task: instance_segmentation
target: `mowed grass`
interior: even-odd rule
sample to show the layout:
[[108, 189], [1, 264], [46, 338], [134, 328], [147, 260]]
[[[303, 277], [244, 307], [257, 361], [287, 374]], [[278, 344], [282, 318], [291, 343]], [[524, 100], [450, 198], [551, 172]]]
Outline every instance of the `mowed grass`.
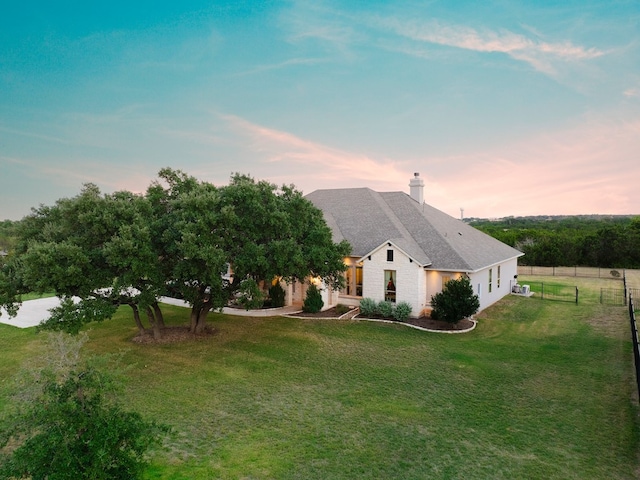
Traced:
[[[91, 327], [87, 353], [124, 352], [123, 361], [133, 367], [127, 372], [128, 384], [122, 398], [125, 406], [172, 426], [174, 431], [163, 449], [153, 453], [147, 479], [337, 479], [348, 478], [371, 479], [490, 479], [632, 479], [638, 476], [639, 414], [625, 308], [541, 301], [511, 296], [480, 314], [478, 328], [467, 335], [428, 334], [404, 326], [353, 321], [301, 320], [282, 318], [258, 319], [211, 314], [210, 319], [216, 335], [200, 340], [168, 345], [137, 345], [130, 342], [136, 333], [129, 310], [121, 309], [114, 320]], [[0, 374], [6, 375], [21, 362], [35, 355], [42, 339], [31, 330], [23, 331], [0, 324]], [[169, 323], [186, 323], [187, 311], [177, 307], [163, 307]]]

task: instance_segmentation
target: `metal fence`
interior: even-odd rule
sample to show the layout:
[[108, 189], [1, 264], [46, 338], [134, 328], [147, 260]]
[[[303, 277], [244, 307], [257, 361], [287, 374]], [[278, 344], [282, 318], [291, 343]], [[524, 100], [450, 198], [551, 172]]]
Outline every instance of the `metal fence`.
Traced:
[[638, 330], [636, 320], [634, 304], [633, 300], [633, 296], [629, 295], [629, 311], [631, 332], [633, 347], [634, 360], [636, 376], [636, 380], [639, 398], [640, 401], [640, 350], [638, 340]]
[[621, 280], [625, 274], [625, 269], [602, 268], [592, 267], [581, 267], [575, 266], [571, 267], [561, 266], [546, 267], [536, 266], [518, 265], [518, 275], [541, 276], [554, 276], [577, 277], [602, 278], [607, 278]]
[[625, 289], [600, 288], [600, 304], [619, 306], [623, 306], [627, 305], [627, 298], [626, 294]]
[[[551, 300], [578, 303], [579, 295], [579, 291], [577, 286], [570, 286], [547, 282], [527, 281], [527, 288], [532, 294], [532, 298], [544, 300]], [[524, 287], [525, 285], [520, 286]]]

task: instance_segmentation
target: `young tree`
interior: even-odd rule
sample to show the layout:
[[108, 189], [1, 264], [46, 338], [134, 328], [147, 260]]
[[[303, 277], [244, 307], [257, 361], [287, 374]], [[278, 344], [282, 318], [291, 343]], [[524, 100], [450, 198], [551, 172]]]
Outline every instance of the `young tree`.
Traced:
[[49, 345], [56, 347], [44, 359], [47, 365], [21, 378], [22, 386], [13, 404], [4, 412], [0, 432], [0, 478], [67, 479], [140, 479], [145, 466], [144, 453], [159, 441], [166, 428], [143, 419], [139, 414], [124, 410], [117, 401], [118, 383], [114, 376], [98, 365], [97, 360], [85, 362], [80, 361], [79, 348], [85, 340], [73, 341], [58, 334]]
[[431, 297], [431, 304], [433, 309], [431, 314], [433, 318], [441, 319], [450, 323], [456, 323], [461, 320], [477, 313], [480, 306], [479, 300], [477, 295], [473, 293], [473, 289], [469, 280], [465, 275], [458, 279], [447, 282], [442, 292], [437, 293]]

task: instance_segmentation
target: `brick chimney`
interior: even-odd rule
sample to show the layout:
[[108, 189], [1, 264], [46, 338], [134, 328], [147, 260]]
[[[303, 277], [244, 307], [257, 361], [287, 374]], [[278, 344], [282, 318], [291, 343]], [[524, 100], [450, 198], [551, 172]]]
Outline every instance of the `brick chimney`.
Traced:
[[422, 204], [424, 201], [424, 182], [420, 177], [418, 172], [416, 172], [413, 177], [410, 181], [410, 196], [419, 203]]

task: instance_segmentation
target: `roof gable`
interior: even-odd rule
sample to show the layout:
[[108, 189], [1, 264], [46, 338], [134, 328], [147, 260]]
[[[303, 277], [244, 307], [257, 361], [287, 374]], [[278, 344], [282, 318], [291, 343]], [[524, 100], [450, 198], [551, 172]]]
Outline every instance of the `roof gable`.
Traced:
[[379, 193], [367, 188], [316, 190], [305, 197], [323, 211], [327, 223], [334, 233], [334, 240], [347, 240], [352, 246], [352, 255], [363, 258], [386, 242], [391, 242], [421, 265], [436, 269], [464, 271], [474, 271], [523, 255], [519, 251], [468, 225], [424, 203], [419, 203], [403, 192], [391, 192]]

